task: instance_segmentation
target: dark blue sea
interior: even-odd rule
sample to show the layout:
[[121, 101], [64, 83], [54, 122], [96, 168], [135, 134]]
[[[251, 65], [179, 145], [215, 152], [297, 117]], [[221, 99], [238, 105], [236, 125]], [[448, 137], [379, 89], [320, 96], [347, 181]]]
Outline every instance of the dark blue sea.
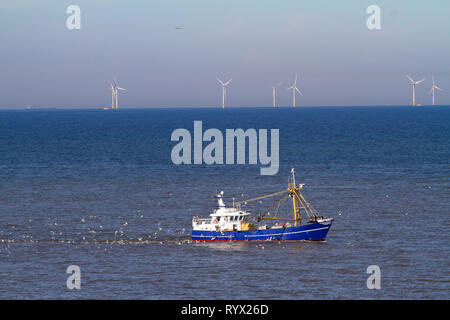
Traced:
[[[335, 107], [193, 109], [122, 109], [117, 112], [98, 110], [0, 110], [0, 299], [450, 299], [450, 107], [441, 107]], [[276, 242], [191, 243], [190, 238], [192, 216], [209, 216], [216, 204], [215, 193], [223, 190], [226, 204], [286, 189], [290, 170], [293, 166], [297, 173], [297, 182], [305, 184], [303, 194], [321, 215], [336, 218], [325, 242]], [[194, 120], [203, 121], [203, 129], [216, 128], [225, 133], [226, 129], [279, 129], [280, 165], [278, 174], [270, 176], [260, 175], [260, 165], [174, 165], [171, 159], [171, 132], [180, 127], [193, 132]], [[75, 264], [81, 269], [81, 288], [71, 290], [66, 287], [66, 268]], [[367, 268], [372, 265], [380, 266], [380, 289], [367, 289]], [[261, 201], [261, 207], [272, 204]]]

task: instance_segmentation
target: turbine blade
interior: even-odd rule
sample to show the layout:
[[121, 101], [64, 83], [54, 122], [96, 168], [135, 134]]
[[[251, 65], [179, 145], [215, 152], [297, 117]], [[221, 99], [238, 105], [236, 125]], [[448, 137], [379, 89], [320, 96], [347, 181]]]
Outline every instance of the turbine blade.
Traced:
[[233, 80], [231, 79], [225, 83], [224, 86], [226, 86]]
[[217, 77], [218, 82], [223, 86], [225, 84]]
[[299, 89], [296, 87], [295, 86], [295, 90], [302, 96], [303, 96]]
[[413, 84], [414, 82], [414, 81], [407, 73], [406, 76]]
[[417, 84], [415, 85], [419, 84], [425, 80], [426, 79], [423, 79], [414, 83]]

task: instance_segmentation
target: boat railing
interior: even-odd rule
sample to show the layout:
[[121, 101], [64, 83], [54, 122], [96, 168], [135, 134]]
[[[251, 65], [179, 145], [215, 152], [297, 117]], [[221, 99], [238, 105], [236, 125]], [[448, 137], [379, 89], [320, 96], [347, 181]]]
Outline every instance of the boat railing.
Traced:
[[211, 219], [209, 218], [205, 218], [193, 217], [193, 223], [198, 224], [209, 224], [211, 223]]

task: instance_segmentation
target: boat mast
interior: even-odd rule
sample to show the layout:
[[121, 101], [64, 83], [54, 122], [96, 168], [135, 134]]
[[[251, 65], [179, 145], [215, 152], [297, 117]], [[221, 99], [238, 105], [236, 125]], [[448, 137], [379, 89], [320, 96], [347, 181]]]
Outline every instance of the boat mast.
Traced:
[[297, 226], [297, 224], [301, 225], [300, 205], [298, 201], [298, 194], [299, 192], [295, 182], [295, 171], [293, 167], [291, 170], [291, 175], [292, 183], [288, 183], [288, 188], [290, 193], [290, 197], [292, 198], [293, 209], [294, 221], [294, 226]]
[[278, 192], [242, 201], [236, 202], [235, 204], [239, 205], [243, 203], [246, 204], [247, 202], [254, 201], [282, 194], [287, 192], [292, 199], [293, 211], [294, 218], [263, 217], [260, 219], [271, 220], [275, 220], [294, 221], [294, 226], [300, 226], [302, 218], [301, 215], [301, 209], [303, 208], [310, 221], [316, 221], [317, 217], [314, 211], [310, 205], [303, 196], [300, 191], [303, 187], [303, 183], [296, 186], [295, 177], [295, 171], [293, 167], [291, 170], [291, 176], [288, 182], [288, 189]]
[[318, 218], [313, 209], [303, 196], [300, 191], [303, 187], [303, 184], [295, 185], [295, 172], [293, 168], [291, 171], [292, 175], [292, 179], [293, 183], [289, 184], [288, 189], [293, 199], [294, 215], [295, 225], [297, 225], [297, 220], [301, 223], [300, 209], [303, 208], [308, 217], [310, 221], [314, 221]]

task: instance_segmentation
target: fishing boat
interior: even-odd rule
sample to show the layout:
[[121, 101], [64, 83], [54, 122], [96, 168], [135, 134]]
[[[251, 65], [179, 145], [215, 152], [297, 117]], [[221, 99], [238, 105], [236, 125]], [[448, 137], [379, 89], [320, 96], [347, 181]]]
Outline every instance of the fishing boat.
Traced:
[[[192, 241], [262, 241], [271, 240], [276, 241], [295, 240], [318, 241], [325, 241], [329, 230], [335, 218], [327, 218], [319, 215], [317, 211], [307, 202], [301, 192], [303, 188], [304, 184], [296, 185], [295, 178], [295, 172], [292, 168], [290, 178], [287, 189], [282, 191], [238, 202], [233, 202], [233, 207], [227, 207], [223, 200], [224, 191], [222, 191], [216, 195], [218, 203], [218, 207], [210, 214], [210, 218], [193, 217], [192, 224], [193, 228], [192, 233]], [[292, 202], [292, 217], [286, 218], [278, 217], [276, 213], [270, 217], [266, 214], [260, 213], [254, 218], [249, 210], [241, 210], [241, 205], [249, 202], [282, 195], [278, 202], [278, 209], [281, 202], [290, 198]], [[302, 213], [306, 214], [307, 218], [302, 219]]]

